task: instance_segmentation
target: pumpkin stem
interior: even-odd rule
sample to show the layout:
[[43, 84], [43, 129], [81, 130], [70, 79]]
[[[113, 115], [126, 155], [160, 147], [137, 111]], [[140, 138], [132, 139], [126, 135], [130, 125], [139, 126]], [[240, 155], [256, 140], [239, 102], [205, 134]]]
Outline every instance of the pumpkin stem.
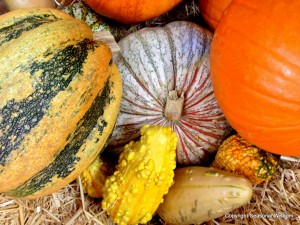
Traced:
[[173, 91], [169, 91], [168, 94], [165, 107], [164, 113], [165, 117], [169, 119], [174, 121], [179, 120], [182, 114], [184, 99], [184, 94], [183, 92], [179, 98], [177, 91], [178, 90], [171, 90]]
[[114, 37], [110, 32], [111, 31], [98, 31], [93, 33], [93, 40], [96, 41], [101, 41], [105, 43], [110, 49], [113, 53], [116, 52], [120, 51], [120, 48], [116, 41]]

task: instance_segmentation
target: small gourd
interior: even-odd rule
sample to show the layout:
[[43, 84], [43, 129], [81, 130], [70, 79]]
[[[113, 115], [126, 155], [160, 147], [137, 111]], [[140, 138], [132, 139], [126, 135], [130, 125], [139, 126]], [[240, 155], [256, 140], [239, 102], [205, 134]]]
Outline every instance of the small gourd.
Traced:
[[120, 155], [115, 173], [106, 180], [103, 191], [103, 195], [102, 208], [107, 211], [113, 221], [121, 225], [128, 224], [145, 224], [150, 220], [160, 204], [163, 200], [163, 196], [167, 193], [169, 188], [173, 182], [174, 170], [176, 166], [176, 157], [175, 152], [177, 141], [177, 137], [170, 127], [144, 125], [141, 129], [141, 136], [140, 140], [136, 142], [132, 141], [126, 145], [124, 150]]
[[80, 175], [83, 191], [85, 193], [89, 196], [93, 198], [102, 198], [103, 196], [103, 187], [107, 178], [113, 174], [115, 167], [114, 161], [112, 160], [108, 157], [106, 157], [102, 154], [100, 154], [88, 168], [84, 170], [84, 172]]
[[166, 224], [179, 225], [201, 224], [204, 222], [209, 221], [222, 216], [239, 207], [248, 203], [252, 196], [253, 188], [251, 182], [246, 178], [224, 171], [213, 168], [196, 166], [191, 166], [189, 167], [183, 167], [175, 169], [174, 183], [171, 187], [163, 202], [159, 207], [157, 211], [159, 216], [163, 219]]
[[247, 178], [254, 184], [258, 184], [264, 181], [270, 179], [274, 175], [277, 170], [278, 162], [278, 158], [274, 155], [259, 148], [253, 145], [237, 134], [235, 134], [226, 139], [221, 145], [218, 150], [214, 160], [211, 167], [213, 167], [243, 176]]

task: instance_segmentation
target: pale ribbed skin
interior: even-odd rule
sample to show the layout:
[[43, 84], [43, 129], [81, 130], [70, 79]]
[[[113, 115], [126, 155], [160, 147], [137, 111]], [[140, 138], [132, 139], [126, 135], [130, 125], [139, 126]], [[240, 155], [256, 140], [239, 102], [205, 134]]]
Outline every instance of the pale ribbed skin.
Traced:
[[[214, 97], [210, 76], [209, 55], [212, 34], [193, 23], [181, 21], [175, 21], [163, 27], [145, 28], [122, 39], [119, 43], [121, 50], [118, 54], [114, 55], [114, 61], [117, 65], [123, 80], [123, 94], [120, 111], [116, 126], [111, 138], [110, 145], [122, 145], [139, 136], [139, 130], [143, 124], [151, 124], [169, 126], [178, 134], [179, 140], [177, 151], [177, 162], [183, 164], [196, 164], [201, 163], [208, 153], [216, 151], [218, 147], [228, 134], [230, 128]], [[175, 122], [164, 117], [164, 109], [168, 91], [176, 89], [180, 96], [183, 91], [185, 99], [181, 118]]]

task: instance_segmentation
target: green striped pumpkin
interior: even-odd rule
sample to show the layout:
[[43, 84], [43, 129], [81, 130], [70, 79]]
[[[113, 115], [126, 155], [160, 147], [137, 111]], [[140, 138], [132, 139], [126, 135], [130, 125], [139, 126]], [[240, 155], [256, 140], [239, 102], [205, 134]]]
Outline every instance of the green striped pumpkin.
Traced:
[[83, 22], [55, 9], [23, 9], [10, 12], [0, 17], [0, 157], [0, 192], [10, 196], [26, 198], [34, 198], [50, 194], [60, 189], [72, 181], [88, 167], [105, 146], [114, 126], [119, 109], [122, 90], [122, 83], [117, 68], [112, 62], [111, 52], [105, 44], [93, 41], [93, 34], [90, 28]]
[[213, 92], [210, 75], [209, 55], [212, 33], [193, 23], [184, 21], [176, 21], [161, 27], [145, 28], [127, 36], [118, 43], [121, 51], [114, 55], [114, 60], [122, 76], [123, 82], [123, 94], [119, 116], [110, 142], [111, 148], [118, 152], [123, 149], [117, 147], [139, 136], [139, 130], [143, 124], [170, 126], [177, 134], [179, 138], [177, 150], [177, 162], [181, 164], [197, 164], [202, 163], [214, 153], [230, 132], [230, 127], [218, 105]]

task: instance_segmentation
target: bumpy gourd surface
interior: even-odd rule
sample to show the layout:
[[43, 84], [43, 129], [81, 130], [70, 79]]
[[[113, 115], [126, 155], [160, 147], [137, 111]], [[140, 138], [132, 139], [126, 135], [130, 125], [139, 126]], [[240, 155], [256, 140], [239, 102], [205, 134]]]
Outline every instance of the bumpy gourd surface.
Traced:
[[125, 146], [124, 152], [120, 155], [117, 167], [115, 172], [112, 176], [108, 178], [105, 184], [104, 189], [102, 205], [103, 209], [106, 210], [114, 222], [121, 225], [128, 224], [144, 224], [149, 221], [163, 199], [163, 195], [166, 194], [173, 181], [174, 171], [176, 164], [176, 157], [175, 152], [177, 141], [177, 137], [170, 127], [144, 125], [141, 129], [141, 139], [137, 142], [132, 141]]
[[103, 196], [102, 192], [104, 184], [108, 176], [112, 175], [114, 171], [115, 167], [115, 164], [113, 160], [112, 160], [108, 157], [106, 157], [101, 154], [95, 160], [80, 176], [82, 185], [83, 192], [87, 194], [89, 196], [95, 198], [102, 198]]
[[219, 148], [212, 164], [213, 167], [231, 172], [240, 175], [242, 175], [250, 180], [253, 184], [258, 184], [266, 180], [271, 178], [277, 170], [278, 163], [278, 159], [271, 153], [265, 151], [255, 146], [248, 142], [243, 138], [238, 135], [232, 135], [223, 142]]

